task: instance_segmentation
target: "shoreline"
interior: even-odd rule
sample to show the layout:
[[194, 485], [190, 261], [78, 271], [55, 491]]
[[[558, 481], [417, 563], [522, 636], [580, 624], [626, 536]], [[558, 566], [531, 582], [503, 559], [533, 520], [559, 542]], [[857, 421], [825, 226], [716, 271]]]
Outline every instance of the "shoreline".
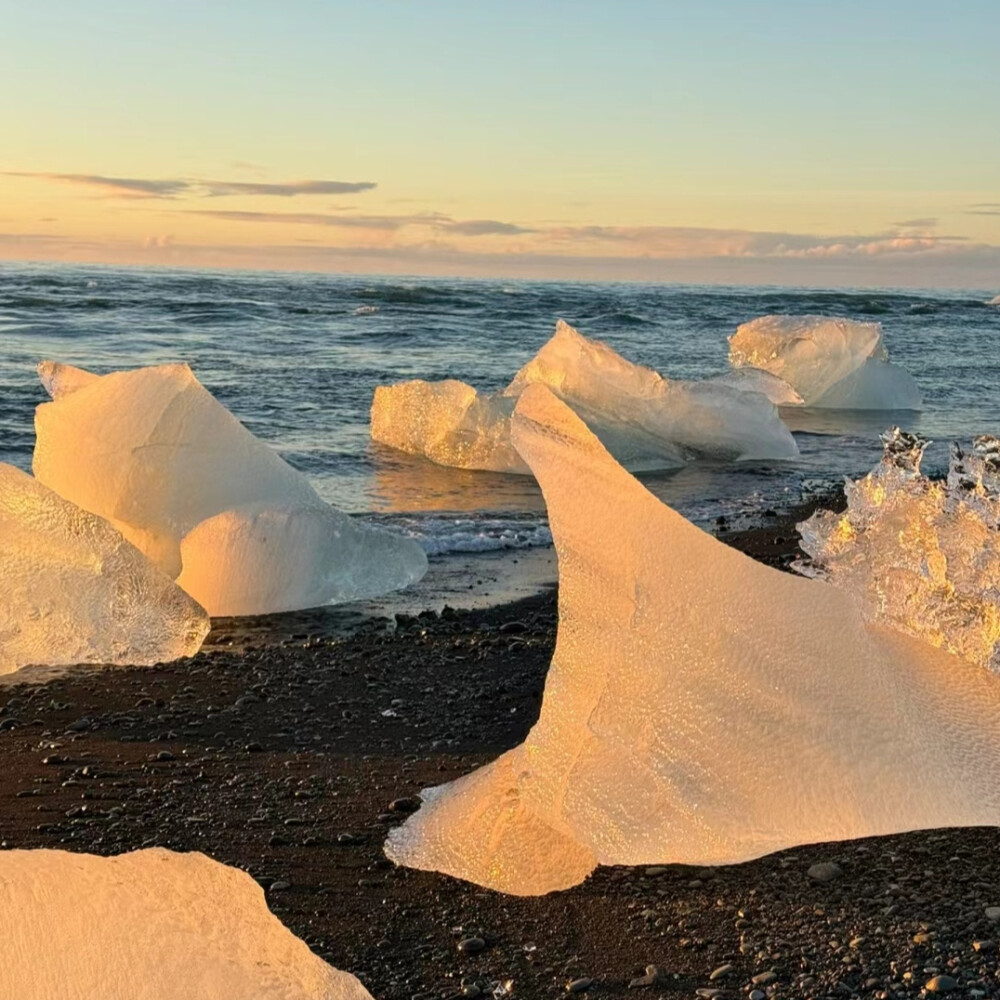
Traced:
[[[219, 623], [213, 642], [194, 658], [157, 667], [75, 671], [43, 685], [26, 682], [0, 688], [0, 848], [46, 847], [111, 854], [153, 845], [204, 853], [250, 872], [265, 889], [269, 906], [288, 928], [334, 966], [357, 975], [378, 1000], [488, 996], [509, 980], [515, 997], [557, 997], [571, 980], [592, 979], [588, 997], [738, 997], [752, 990], [788, 997], [917, 996], [935, 974], [961, 981], [960, 996], [1000, 996], [995, 947], [1000, 927], [986, 916], [986, 907], [1000, 906], [1000, 831], [990, 828], [926, 832], [792, 849], [744, 864], [710, 869], [675, 865], [601, 868], [580, 887], [542, 897], [508, 897], [440, 875], [395, 867], [381, 854], [384, 837], [405, 815], [419, 789], [454, 779], [521, 742], [537, 716], [556, 631], [556, 591], [549, 587], [510, 603], [460, 610], [360, 619], [345, 631], [324, 630], [326, 617], [295, 618], [279, 642], [243, 641], [229, 623]], [[798, 549], [794, 527], [816, 503], [781, 512], [750, 531], [719, 531], [720, 539], [771, 565], [786, 568]], [[833, 861], [842, 872], [828, 883], [809, 877], [810, 866]], [[487, 945], [478, 955], [458, 952], [457, 941], [479, 935]], [[483, 591], [500, 585], [483, 574]]]

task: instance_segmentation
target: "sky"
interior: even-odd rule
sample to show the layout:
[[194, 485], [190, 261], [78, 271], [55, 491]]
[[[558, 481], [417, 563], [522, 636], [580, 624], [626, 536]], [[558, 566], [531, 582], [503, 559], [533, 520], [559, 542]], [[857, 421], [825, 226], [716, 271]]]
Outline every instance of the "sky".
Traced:
[[0, 0], [0, 259], [476, 276], [1000, 289], [1000, 4], [995, 0], [840, 0], [836, 4], [802, 0], [285, 0], [281, 3], [220, 0]]

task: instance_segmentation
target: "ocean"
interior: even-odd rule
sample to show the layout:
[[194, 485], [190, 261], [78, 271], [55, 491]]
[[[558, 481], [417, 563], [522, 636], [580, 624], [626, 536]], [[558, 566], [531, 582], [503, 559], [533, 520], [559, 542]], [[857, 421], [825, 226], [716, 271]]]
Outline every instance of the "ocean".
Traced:
[[909, 369], [925, 395], [922, 413], [787, 414], [802, 452], [791, 462], [690, 465], [683, 470], [640, 477], [655, 494], [696, 522], [708, 526], [718, 517], [751, 519], [771, 507], [787, 505], [871, 467], [879, 457], [878, 433], [895, 422], [934, 440], [924, 467], [944, 469], [949, 439], [1000, 432], [1000, 308], [988, 304], [996, 290], [945, 291], [837, 290], [384, 277], [0, 263], [0, 460], [29, 469], [33, 445], [33, 407], [46, 398], [34, 371], [44, 357], [100, 371], [186, 360], [201, 381], [255, 433], [311, 478], [321, 495], [341, 509], [418, 538], [432, 556], [525, 548], [549, 542], [543, 501], [531, 478], [449, 469], [372, 444], [367, 429], [373, 388], [402, 379], [460, 379], [486, 391], [501, 388], [551, 335], [558, 317], [668, 377], [699, 378], [726, 370], [727, 338], [741, 322], [769, 313], [825, 315], [882, 322], [890, 358]]

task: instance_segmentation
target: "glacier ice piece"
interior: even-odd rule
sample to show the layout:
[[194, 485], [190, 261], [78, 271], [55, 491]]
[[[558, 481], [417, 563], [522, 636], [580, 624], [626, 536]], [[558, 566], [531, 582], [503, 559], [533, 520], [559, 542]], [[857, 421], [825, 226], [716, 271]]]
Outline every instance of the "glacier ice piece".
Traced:
[[0, 589], [0, 674], [10, 673], [26, 665], [66, 665], [84, 663], [148, 665], [196, 654], [209, 630], [209, 618], [201, 607], [102, 519], [66, 501], [27, 474], [11, 466], [0, 463], [0, 542], [2, 546], [3, 585]]
[[801, 406], [804, 402], [801, 395], [785, 380], [763, 369], [747, 366], [731, 369], [727, 372], [705, 379], [706, 383], [730, 385], [744, 392], [758, 392], [765, 396], [776, 406]]
[[[183, 577], [182, 585], [211, 615], [265, 613], [321, 604], [401, 588], [420, 578], [426, 570], [426, 556], [415, 541], [366, 528], [324, 502], [304, 477], [249, 431], [198, 382], [185, 363], [95, 375], [45, 362], [40, 368], [44, 383], [54, 389], [54, 399], [36, 408], [35, 477], [69, 500], [106, 519], [171, 577]], [[274, 582], [298, 579], [283, 595]], [[226, 524], [239, 535], [227, 540], [219, 533]], [[266, 539], [253, 531], [268, 527]]]
[[517, 398], [529, 384], [541, 383], [549, 386], [582, 417], [618, 460], [633, 470], [676, 468], [697, 457], [730, 460], [791, 458], [799, 453], [794, 439], [780, 419], [770, 396], [786, 397], [795, 391], [767, 372], [693, 382], [666, 379], [654, 371], [626, 360], [606, 345], [586, 338], [560, 319], [554, 335], [501, 393], [484, 395], [462, 382], [408, 382], [377, 388], [372, 404], [371, 431], [374, 440], [446, 465], [491, 471], [528, 472], [510, 441], [510, 415]]
[[388, 386], [376, 386], [371, 411], [371, 435], [374, 440], [410, 454], [422, 455], [439, 464], [458, 468], [526, 474], [528, 470], [510, 442], [509, 420], [516, 401], [498, 394], [479, 394], [472, 386], [457, 380], [431, 382], [412, 380]]
[[1000, 440], [987, 436], [976, 437], [970, 453], [953, 444], [947, 481], [932, 481], [920, 474], [920, 460], [927, 441], [893, 428], [882, 437], [885, 450], [881, 463], [865, 477], [845, 484], [847, 508], [842, 514], [820, 509], [799, 526], [803, 549], [811, 559], [794, 564], [801, 573], [825, 580], [852, 596], [864, 617], [890, 626], [983, 666], [1000, 673]]
[[921, 395], [913, 378], [902, 368], [890, 362], [883, 342], [881, 324], [815, 316], [789, 316], [767, 315], [741, 325], [729, 339], [729, 360], [734, 369], [748, 366], [766, 370], [788, 382], [801, 396], [805, 406], [842, 409], [875, 410], [883, 409], [918, 410], [922, 407]]
[[533, 385], [522, 394], [512, 420], [513, 442], [538, 479], [547, 503], [559, 564], [559, 632], [538, 721], [522, 744], [469, 775], [425, 793], [422, 807], [389, 835], [385, 853], [399, 864], [446, 873], [505, 892], [531, 896], [577, 884], [598, 864], [725, 864], [743, 861], [798, 844], [842, 840], [917, 829], [1000, 824], [1000, 678], [938, 648], [866, 622], [851, 598], [837, 588], [767, 567], [713, 539], [658, 500], [616, 463], [582, 421], [546, 388]]
[[[241, 615], [292, 610], [379, 596], [399, 587], [402, 564], [400, 537], [378, 530], [361, 530], [343, 515], [333, 515], [328, 506], [287, 506], [273, 505], [252, 505], [226, 510], [197, 524], [180, 542], [182, 570], [176, 581], [186, 592], [203, 596], [215, 615]], [[426, 555], [416, 543], [407, 543], [402, 555], [410, 559], [407, 582], [424, 574]]]
[[156, 847], [108, 858], [56, 850], [3, 850], [0, 854], [0, 939], [3, 943], [3, 960], [0, 964], [0, 996], [22, 1000], [337, 1000], [373, 1000], [356, 978], [325, 963], [269, 913], [262, 889], [243, 871], [220, 864], [199, 853], [180, 854]]

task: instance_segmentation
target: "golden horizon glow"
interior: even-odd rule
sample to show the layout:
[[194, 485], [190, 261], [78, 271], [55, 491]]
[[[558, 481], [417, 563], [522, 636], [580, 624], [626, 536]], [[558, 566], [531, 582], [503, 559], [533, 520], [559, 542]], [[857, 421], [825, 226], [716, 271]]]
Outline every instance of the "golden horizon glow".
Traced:
[[[455, 6], [435, 0], [420, 14], [408, 5], [379, 0], [363, 11], [296, 0], [282, 17], [264, 7], [199, 9], [198, 33], [189, 32], [195, 8], [98, 0], [85, 11], [54, 0], [40, 9], [17, 10], [9, 26], [16, 41], [0, 81], [18, 99], [0, 109], [0, 259], [507, 276], [823, 283], [959, 285], [992, 289], [1000, 281], [1000, 141], [988, 127], [988, 79], [998, 73], [982, 20], [990, 9], [919, 22], [851, 9], [869, 33], [854, 31], [846, 14], [807, 13], [785, 3], [755, 18], [731, 2], [678, 8], [668, 21], [653, 4], [629, 0], [615, 13], [587, 3], [569, 23], [562, 4]], [[574, 59], [564, 62], [552, 41], [568, 31]], [[779, 42], [782, 56], [771, 63], [750, 56]]]

